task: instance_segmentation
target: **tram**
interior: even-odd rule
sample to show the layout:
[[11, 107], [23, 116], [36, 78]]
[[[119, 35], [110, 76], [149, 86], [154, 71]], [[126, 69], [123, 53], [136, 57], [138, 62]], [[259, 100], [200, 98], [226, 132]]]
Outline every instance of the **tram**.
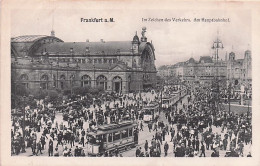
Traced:
[[116, 149], [116, 148], [121, 149], [127, 149], [132, 147], [138, 144], [138, 132], [134, 131], [137, 127], [137, 123], [132, 121], [123, 121], [125, 122], [121, 122], [114, 124], [108, 124], [100, 126], [99, 126], [97, 130], [89, 132], [87, 135], [88, 144], [87, 145], [87, 151], [88, 155], [97, 156], [102, 154], [106, 151], [112, 151]]
[[168, 97], [166, 97], [162, 98], [162, 107], [164, 108], [168, 108], [174, 105], [180, 98], [178, 95], [175, 95], [173, 94]]
[[145, 107], [142, 109], [143, 114], [144, 112], [144, 116], [143, 118], [144, 122], [148, 122], [155, 119], [156, 115], [160, 114], [159, 113], [159, 104], [156, 102], [152, 102], [150, 103]]

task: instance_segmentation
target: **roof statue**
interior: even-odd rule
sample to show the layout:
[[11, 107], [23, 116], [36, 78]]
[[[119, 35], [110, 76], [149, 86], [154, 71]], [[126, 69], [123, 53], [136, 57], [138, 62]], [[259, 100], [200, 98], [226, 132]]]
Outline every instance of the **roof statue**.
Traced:
[[142, 30], [141, 35], [142, 33], [141, 41], [143, 42], [147, 42], [147, 37], [145, 36], [146, 28], [147, 27], [143, 27]]

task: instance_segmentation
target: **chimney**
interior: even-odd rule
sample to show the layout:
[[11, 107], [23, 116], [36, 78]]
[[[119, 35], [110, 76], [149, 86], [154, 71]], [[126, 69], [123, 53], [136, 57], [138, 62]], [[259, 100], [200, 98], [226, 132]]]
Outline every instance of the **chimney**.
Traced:
[[86, 39], [86, 42], [89, 42], [89, 39]]

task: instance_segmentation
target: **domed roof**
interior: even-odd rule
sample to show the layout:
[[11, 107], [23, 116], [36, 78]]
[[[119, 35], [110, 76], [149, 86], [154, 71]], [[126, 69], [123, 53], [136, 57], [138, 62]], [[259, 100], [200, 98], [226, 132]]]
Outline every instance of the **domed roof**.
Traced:
[[133, 41], [139, 42], [139, 37], [137, 35], [137, 31], [134, 37], [133, 36]]
[[188, 63], [195, 63], [195, 62], [194, 58], [190, 58], [188, 61]]
[[211, 57], [209, 56], [201, 56], [199, 62], [202, 63], [202, 62], [205, 63], [213, 63], [213, 61]]

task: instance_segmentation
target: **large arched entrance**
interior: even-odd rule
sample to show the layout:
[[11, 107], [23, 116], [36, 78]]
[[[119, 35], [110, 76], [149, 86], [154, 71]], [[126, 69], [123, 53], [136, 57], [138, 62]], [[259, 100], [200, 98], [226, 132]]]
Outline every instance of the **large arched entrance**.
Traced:
[[86, 75], [83, 75], [81, 79], [81, 86], [83, 87], [87, 86], [91, 86], [91, 80], [90, 76]]
[[101, 75], [99, 76], [98, 76], [96, 81], [97, 83], [97, 87], [100, 87], [104, 89], [102, 90], [107, 90], [107, 78], [105, 76]]
[[41, 81], [40, 86], [41, 89], [48, 89], [48, 76], [46, 74], [42, 76], [40, 80]]
[[118, 76], [117, 76], [113, 78], [113, 92], [114, 90], [117, 94], [118, 93], [122, 91], [122, 78]]
[[143, 70], [143, 88], [145, 89], [150, 88], [152, 87], [154, 82], [153, 83], [152, 77], [153, 79], [152, 75], [155, 74], [156, 70], [156, 68], [154, 62], [155, 58], [154, 53], [154, 51], [151, 45], [146, 45], [143, 51], [142, 50], [141, 59], [141, 66]]

